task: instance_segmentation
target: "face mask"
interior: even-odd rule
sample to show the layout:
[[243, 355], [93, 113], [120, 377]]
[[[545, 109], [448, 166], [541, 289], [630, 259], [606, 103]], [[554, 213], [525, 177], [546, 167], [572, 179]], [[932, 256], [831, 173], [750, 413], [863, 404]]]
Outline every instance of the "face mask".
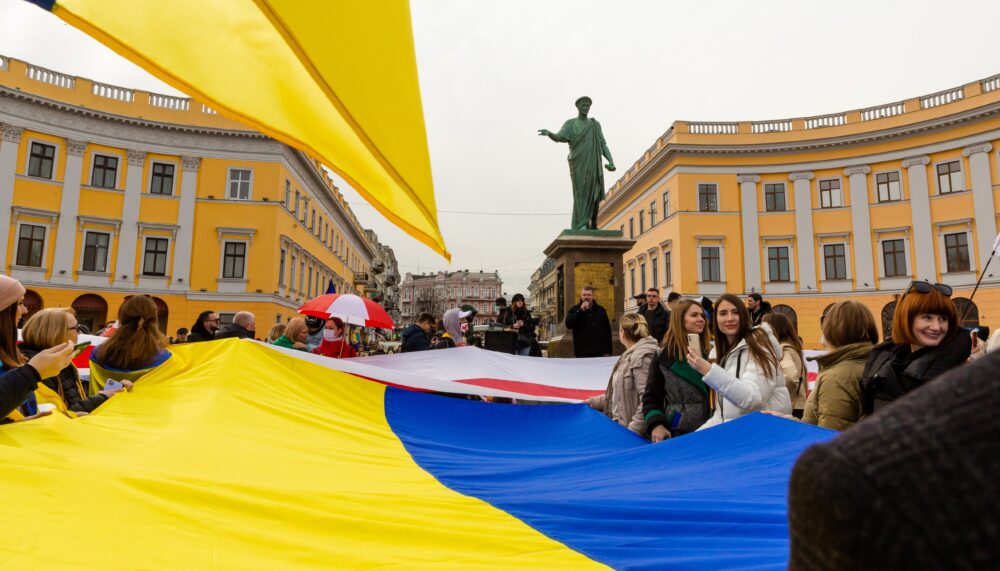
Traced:
[[463, 333], [468, 331], [468, 325], [467, 323], [463, 323], [460, 325], [460, 329]]
[[335, 330], [325, 329], [323, 335], [324, 340], [331, 341], [335, 341], [338, 337]]

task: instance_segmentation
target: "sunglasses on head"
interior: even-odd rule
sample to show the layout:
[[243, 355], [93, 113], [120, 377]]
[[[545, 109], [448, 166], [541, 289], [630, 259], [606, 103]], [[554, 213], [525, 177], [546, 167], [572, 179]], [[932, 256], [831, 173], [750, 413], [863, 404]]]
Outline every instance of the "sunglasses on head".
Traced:
[[948, 285], [939, 283], [932, 284], [926, 281], [912, 281], [904, 294], [914, 291], [921, 293], [930, 293], [932, 289], [936, 289], [945, 296], [949, 297], [952, 295], [953, 291], [952, 287]]

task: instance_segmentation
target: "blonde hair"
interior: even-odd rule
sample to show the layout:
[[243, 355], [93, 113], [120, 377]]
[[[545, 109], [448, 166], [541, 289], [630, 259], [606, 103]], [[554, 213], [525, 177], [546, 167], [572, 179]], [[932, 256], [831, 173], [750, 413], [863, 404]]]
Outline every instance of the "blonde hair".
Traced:
[[71, 308], [47, 308], [39, 311], [29, 318], [24, 325], [22, 331], [22, 337], [26, 345], [41, 349], [47, 349], [62, 344], [70, 339], [69, 328], [75, 314]]
[[[679, 301], [672, 312], [668, 330], [663, 340], [662, 347], [667, 356], [679, 361], [685, 359], [688, 349], [687, 332], [684, 327], [685, 317], [691, 307], [696, 306], [704, 315], [704, 308], [696, 301], [688, 299]], [[707, 355], [711, 347], [711, 340], [708, 321], [706, 316], [705, 326], [699, 337], [703, 355]]]
[[649, 331], [646, 319], [641, 315], [637, 313], [631, 313], [623, 316], [620, 321], [620, 326], [624, 332], [626, 337], [633, 342], [637, 342], [643, 338], [649, 336]]
[[279, 338], [285, 333], [286, 329], [286, 325], [280, 323], [273, 326], [270, 330], [268, 334], [267, 339], [272, 342], [277, 340]]
[[284, 336], [291, 340], [293, 343], [296, 342], [296, 337], [304, 330], [308, 330], [305, 320], [300, 316], [289, 321], [285, 329]]

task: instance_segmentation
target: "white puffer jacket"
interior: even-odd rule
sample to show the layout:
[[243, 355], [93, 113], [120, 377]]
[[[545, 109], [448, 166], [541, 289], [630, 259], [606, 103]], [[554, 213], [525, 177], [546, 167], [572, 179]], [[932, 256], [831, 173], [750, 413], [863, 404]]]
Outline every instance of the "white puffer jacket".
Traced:
[[[726, 422], [753, 412], [765, 410], [773, 410], [788, 414], [792, 414], [792, 406], [781, 367], [776, 363], [772, 374], [767, 376], [750, 356], [749, 350], [744, 339], [730, 353], [724, 363], [712, 365], [711, 370], [702, 378], [705, 383], [717, 391], [719, 403], [712, 418], [707, 421], [699, 430]], [[782, 351], [781, 347], [768, 324], [762, 324], [754, 329], [763, 329], [767, 334], [775, 355], [780, 358]]]

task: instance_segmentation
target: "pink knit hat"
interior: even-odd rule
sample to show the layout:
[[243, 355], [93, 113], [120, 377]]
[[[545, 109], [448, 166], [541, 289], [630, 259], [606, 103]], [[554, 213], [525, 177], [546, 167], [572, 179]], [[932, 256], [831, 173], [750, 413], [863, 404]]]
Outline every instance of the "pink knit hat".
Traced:
[[4, 275], [0, 275], [0, 310], [8, 309], [11, 305], [18, 303], [25, 294], [26, 290], [18, 280]]

